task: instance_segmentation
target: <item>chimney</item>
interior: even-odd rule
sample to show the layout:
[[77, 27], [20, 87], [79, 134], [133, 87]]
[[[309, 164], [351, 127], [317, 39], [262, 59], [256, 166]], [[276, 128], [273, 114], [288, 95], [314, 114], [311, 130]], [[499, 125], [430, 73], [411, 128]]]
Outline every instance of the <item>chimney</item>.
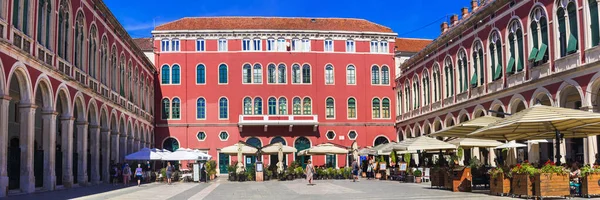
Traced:
[[442, 34], [447, 32], [449, 27], [447, 22], [443, 22], [441, 25], [441, 30]]
[[462, 14], [462, 19], [464, 19], [468, 17], [469, 13], [469, 11], [467, 7], [463, 7], [461, 10]]
[[478, 8], [478, 4], [477, 0], [472, 0], [471, 3], [471, 9], [473, 12], [477, 10]]
[[458, 20], [458, 15], [454, 14], [453, 16], [452, 14], [450, 21], [451, 19], [451, 26], [453, 26], [457, 24]]

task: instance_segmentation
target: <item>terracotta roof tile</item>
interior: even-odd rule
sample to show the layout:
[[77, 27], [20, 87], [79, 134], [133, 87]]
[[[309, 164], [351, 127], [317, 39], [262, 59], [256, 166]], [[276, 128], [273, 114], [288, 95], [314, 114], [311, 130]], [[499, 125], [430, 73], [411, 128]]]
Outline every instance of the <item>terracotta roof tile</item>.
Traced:
[[370, 32], [381, 32], [390, 33], [394, 32], [390, 28], [362, 19], [340, 18], [294, 18], [272, 17], [196, 17], [192, 18], [184, 18], [158, 26], [154, 29], [158, 31], [169, 30], [307, 30], [330, 31], [347, 31]]
[[420, 51], [423, 49], [432, 42], [432, 40], [426, 39], [405, 38], [396, 38], [395, 43], [397, 53], [398, 52], [408, 52], [415, 53]]
[[152, 51], [153, 49], [153, 47], [152, 38], [134, 38], [133, 40], [136, 45], [141, 49], [139, 50], [146, 51]]

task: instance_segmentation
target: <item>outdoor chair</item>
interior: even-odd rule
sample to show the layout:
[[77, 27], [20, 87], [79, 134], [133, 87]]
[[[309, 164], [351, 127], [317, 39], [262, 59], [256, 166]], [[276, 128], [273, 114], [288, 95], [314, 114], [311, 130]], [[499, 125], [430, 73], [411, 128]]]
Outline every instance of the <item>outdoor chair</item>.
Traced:
[[423, 182], [430, 182], [430, 168], [425, 168], [423, 172], [422, 170], [423, 174], [423, 177], [422, 178]]

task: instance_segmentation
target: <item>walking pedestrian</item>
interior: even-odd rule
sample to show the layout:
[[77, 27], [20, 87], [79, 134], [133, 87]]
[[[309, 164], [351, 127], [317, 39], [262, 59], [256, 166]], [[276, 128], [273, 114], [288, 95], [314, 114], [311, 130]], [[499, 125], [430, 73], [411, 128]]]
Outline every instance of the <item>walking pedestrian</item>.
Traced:
[[135, 171], [135, 175], [137, 179], [138, 185], [138, 187], [141, 186], [141, 181], [143, 178], [143, 171], [141, 167], [141, 164], [138, 164], [138, 166]]
[[113, 164], [112, 167], [111, 173], [112, 181], [113, 185], [117, 185], [119, 181], [119, 170], [116, 164]]
[[356, 160], [355, 158], [354, 161], [352, 163], [352, 168], [353, 182], [359, 181], [358, 180], [359, 166], [357, 161]]
[[312, 164], [311, 160], [308, 160], [308, 164], [306, 166], [305, 171], [306, 177], [309, 183], [309, 185], [315, 185], [312, 183], [313, 179], [313, 175], [315, 171], [314, 166]]
[[173, 177], [171, 177], [174, 170], [173, 167], [170, 162], [167, 162], [166, 174], [167, 182], [168, 185], [171, 185], [171, 178]]
[[146, 166], [146, 182], [148, 182], [148, 183], [152, 181], [152, 171], [150, 161], [147, 161]]
[[129, 184], [130, 178], [132, 174], [131, 171], [131, 169], [127, 163], [126, 163], [124, 168], [123, 169], [122, 173], [124, 186], [128, 186]]

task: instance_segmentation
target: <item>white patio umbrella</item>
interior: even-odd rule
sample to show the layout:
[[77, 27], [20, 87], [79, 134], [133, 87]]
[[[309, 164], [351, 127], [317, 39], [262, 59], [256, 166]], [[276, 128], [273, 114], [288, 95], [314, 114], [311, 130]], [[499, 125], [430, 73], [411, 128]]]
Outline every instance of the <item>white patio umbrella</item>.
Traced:
[[201, 156], [198, 154], [189, 149], [184, 148], [180, 148], [174, 152], [169, 154], [162, 157], [162, 160], [168, 161], [172, 161], [191, 160], [202, 160]]
[[239, 173], [245, 169], [243, 169], [244, 163], [242, 159], [243, 159], [243, 155], [252, 155], [257, 153], [258, 149], [252, 146], [248, 145], [244, 142], [239, 142], [235, 144], [234, 145], [228, 146], [222, 149], [221, 148], [221, 153], [233, 155], [236, 155], [238, 160], [236, 173]]
[[161, 160], [163, 156], [163, 155], [155, 150], [154, 150], [147, 148], [142, 148], [140, 151], [130, 154], [125, 157], [126, 160], [145, 160], [143, 161], [150, 160]]
[[296, 148], [285, 145], [284, 145], [280, 142], [276, 142], [278, 143], [271, 144], [262, 148], [261, 150], [264, 154], [273, 155], [277, 154], [278, 156], [278, 161], [277, 165], [278, 169], [278, 173], [283, 171], [283, 158], [284, 154], [294, 153], [298, 152]]
[[372, 148], [375, 152], [374, 156], [385, 155], [390, 155], [391, 151], [387, 152], [382, 151], [385, 149], [392, 148], [390, 147], [399, 143], [394, 142], [390, 142], [388, 143], [382, 144], [375, 146]]
[[371, 149], [373, 148], [368, 147], [367, 148], [363, 148], [358, 151], [358, 154], [361, 156], [375, 155], [377, 154], [376, 150]]
[[457, 146], [468, 147], [496, 147], [503, 144], [502, 142], [499, 142], [495, 140], [473, 139], [475, 138], [458, 138], [447, 142], [453, 144]]
[[330, 143], [326, 143], [318, 145], [305, 150], [300, 151], [298, 154], [299, 156], [312, 155], [317, 155], [338, 154], [348, 154], [349, 151], [345, 148], [340, 147]]
[[421, 137], [412, 138], [398, 143], [387, 148], [382, 150], [383, 152], [400, 151], [415, 151], [419, 150], [423, 151], [432, 150], [445, 150], [454, 149], [458, 148], [455, 145], [432, 138], [425, 136], [419, 136]]
[[200, 151], [201, 150], [193, 150], [192, 152], [196, 153], [199, 156], [200, 160], [209, 160], [213, 157], [209, 155]]
[[526, 144], [516, 143], [516, 141], [511, 141], [509, 142], [495, 147], [495, 149], [514, 148], [523, 147], [527, 147], [527, 145]]

